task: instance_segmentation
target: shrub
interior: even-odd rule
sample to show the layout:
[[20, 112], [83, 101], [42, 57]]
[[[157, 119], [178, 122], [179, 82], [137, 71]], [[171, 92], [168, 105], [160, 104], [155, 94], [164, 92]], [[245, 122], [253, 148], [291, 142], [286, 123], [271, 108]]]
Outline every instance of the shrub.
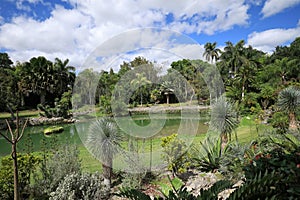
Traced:
[[34, 174], [35, 185], [34, 183], [33, 188], [33, 198], [39, 199], [48, 199], [51, 192], [55, 191], [61, 181], [69, 174], [76, 173], [80, 173], [80, 162], [78, 156], [78, 151], [76, 146], [66, 145], [60, 149], [52, 155], [50, 155], [48, 159], [44, 158], [43, 162], [41, 162], [40, 168], [41, 169]]
[[[30, 154], [18, 154], [18, 165], [19, 179], [20, 195], [23, 200], [23, 198], [27, 198], [30, 194], [29, 186], [30, 184], [30, 178], [31, 174], [41, 160], [40, 157]], [[2, 158], [1, 162], [0, 175], [0, 199], [13, 199], [14, 195], [14, 188], [13, 161], [10, 155]]]
[[220, 167], [220, 161], [222, 154], [221, 145], [221, 141], [219, 137], [215, 142], [213, 139], [208, 138], [202, 143], [201, 141], [201, 149], [199, 150], [197, 149], [196, 151], [198, 155], [197, 156], [199, 157], [195, 157], [193, 158], [194, 164], [194, 166], [200, 168], [201, 171], [208, 172], [213, 172], [219, 169]]
[[177, 134], [172, 134], [172, 135], [165, 137], [161, 138], [161, 145], [163, 149], [164, 154], [163, 155], [163, 159], [167, 162], [168, 166], [168, 170], [172, 171], [173, 176], [178, 175], [178, 173], [182, 173], [185, 172], [190, 165], [190, 155], [187, 151], [187, 146], [183, 140], [179, 139]]
[[50, 200], [78, 200], [76, 199], [89, 200], [91, 199], [95, 200], [106, 199], [108, 198], [108, 192], [109, 192], [106, 188], [102, 183], [103, 179], [99, 174], [85, 174], [73, 173], [68, 175], [64, 178], [64, 179], [58, 186], [56, 190], [50, 194]]

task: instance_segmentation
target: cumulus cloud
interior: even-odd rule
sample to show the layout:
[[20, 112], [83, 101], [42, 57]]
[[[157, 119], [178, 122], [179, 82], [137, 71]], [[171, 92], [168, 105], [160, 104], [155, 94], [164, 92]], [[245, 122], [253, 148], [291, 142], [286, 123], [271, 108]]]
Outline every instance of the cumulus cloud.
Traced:
[[288, 42], [292, 42], [295, 38], [300, 36], [300, 26], [297, 26], [299, 27], [288, 29], [272, 29], [261, 32], [255, 32], [251, 33], [248, 37], [248, 44], [253, 46], [253, 47], [261, 50], [266, 52], [270, 52], [274, 50], [276, 46], [284, 45]]
[[300, 3], [300, 0], [267, 0], [264, 5], [262, 11], [263, 17], [269, 17], [278, 13], [279, 13], [285, 9], [292, 7]]
[[[67, 9], [58, 5], [52, 4], [53, 9], [50, 14], [50, 17], [44, 20], [40, 20], [30, 17], [22, 15], [13, 17], [10, 23], [2, 23], [0, 18], [0, 48], [9, 49], [9, 53], [14, 61], [18, 60], [22, 62], [33, 56], [43, 55], [49, 58], [61, 55], [68, 55], [71, 62], [75, 65], [81, 65], [89, 54], [100, 45], [111, 38], [116, 37], [112, 44], [109, 44], [106, 53], [112, 53], [123, 48], [134, 48], [138, 45], [145, 46], [154, 46], [157, 48], [167, 48], [176, 50], [177, 46], [172, 46], [171, 38], [159, 32], [151, 32], [131, 38], [118, 38], [117, 36], [125, 31], [145, 27], [162, 27], [184, 33], [212, 34], [230, 29], [235, 26], [241, 26], [246, 25], [249, 17], [247, 12], [249, 8], [243, 1], [237, 0], [212, 0], [206, 1], [188, 0], [184, 1], [180, 0], [168, 1], [136, 0], [124, 0], [120, 1], [116, 0], [102, 2], [86, 0], [63, 0], [72, 5], [73, 9]], [[18, 0], [17, 3], [21, 6], [25, 6], [38, 3], [45, 5], [44, 0]], [[185, 50], [193, 52], [191, 44], [182, 43]], [[171, 21], [167, 20], [167, 14], [172, 14], [173, 18]], [[200, 52], [199, 57], [200, 59], [202, 55]]]

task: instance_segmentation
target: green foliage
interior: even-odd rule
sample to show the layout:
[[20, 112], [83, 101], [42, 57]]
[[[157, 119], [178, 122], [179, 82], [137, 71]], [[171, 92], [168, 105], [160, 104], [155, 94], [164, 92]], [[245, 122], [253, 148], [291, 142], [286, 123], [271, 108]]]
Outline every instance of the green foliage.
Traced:
[[[233, 103], [229, 101], [224, 97], [220, 97], [215, 103], [213, 106], [211, 113], [211, 127], [216, 131], [223, 137], [225, 137], [230, 136], [233, 131], [233, 130], [237, 128], [239, 122], [237, 118], [237, 114]], [[228, 141], [222, 141], [222, 143], [226, 142]]]
[[204, 142], [200, 142], [201, 146], [201, 149], [195, 149], [197, 157], [194, 157], [193, 160], [194, 166], [198, 167], [201, 171], [208, 172], [214, 172], [220, 168], [220, 161], [222, 154], [221, 145], [221, 141], [219, 138], [215, 140], [211, 139], [212, 138], [207, 138]]
[[280, 178], [284, 178], [282, 176], [278, 176], [277, 174], [273, 172], [269, 173], [265, 172], [267, 173], [262, 174], [264, 173], [255, 174], [255, 176], [251, 179], [247, 179], [245, 183], [240, 187], [233, 192], [229, 197], [228, 200], [242, 200], [263, 199], [268, 199], [272, 200], [279, 199], [287, 199], [289, 198], [282, 197], [280, 198], [278, 194], [279, 194], [281, 189], [280, 184]]
[[292, 86], [287, 88], [286, 88], [279, 93], [278, 100], [278, 105], [280, 109], [286, 112], [296, 112], [300, 105], [300, 90], [297, 88]]
[[[164, 198], [160, 197], [154, 197], [154, 200], [163, 200], [161, 199], [168, 200], [217, 200], [218, 198], [218, 194], [222, 191], [231, 187], [233, 185], [228, 181], [226, 181], [222, 180], [217, 182], [212, 186], [209, 189], [205, 190], [201, 189], [199, 195], [195, 196], [191, 193], [187, 191], [186, 187], [184, 185], [177, 189], [175, 189], [173, 183], [172, 185], [173, 189], [169, 191], [168, 195], [164, 194]], [[120, 197], [124, 197], [135, 200], [148, 200], [152, 199], [150, 197], [139, 190], [133, 189], [121, 189], [119, 194], [115, 194]]]
[[[272, 197], [272, 195], [276, 195], [276, 199], [294, 199], [300, 197], [300, 163], [300, 145], [298, 148], [293, 151], [289, 153], [284, 152], [284, 149], [278, 148], [271, 151], [257, 154], [244, 168], [246, 180], [246, 184], [242, 190], [250, 190], [257, 194], [258, 198], [259, 194], [263, 195], [263, 192], [268, 198]], [[252, 190], [251, 187], [256, 187]]]
[[53, 108], [48, 105], [45, 106], [41, 104], [38, 104], [38, 109], [42, 111], [40, 114], [40, 115], [48, 118], [57, 117], [69, 118], [71, 115], [70, 111], [71, 107], [71, 99], [72, 95], [71, 91], [70, 91], [63, 93], [63, 94], [60, 100], [55, 102], [55, 107], [53, 107]]
[[33, 189], [32, 187], [33, 193], [33, 199], [49, 199], [50, 193], [55, 191], [61, 181], [69, 174], [76, 173], [80, 173], [80, 162], [78, 156], [79, 152], [76, 146], [67, 145], [62, 147], [57, 151], [52, 154], [44, 154], [49, 157], [44, 157], [43, 162], [41, 162], [40, 169], [33, 174], [34, 182]]
[[161, 145], [163, 149], [163, 159], [167, 162], [168, 166], [168, 170], [169, 170], [174, 174], [172, 175], [177, 175], [178, 173], [182, 173], [186, 171], [186, 170], [190, 165], [190, 155], [187, 151], [187, 146], [184, 141], [179, 138], [177, 134], [172, 134], [172, 135], [165, 137], [161, 138]]
[[239, 143], [235, 142], [231, 142], [226, 146], [220, 160], [220, 170], [223, 175], [228, 179], [234, 181], [238, 181], [242, 179], [244, 175], [243, 171], [242, 170], [247, 159], [247, 157], [251, 151], [249, 145], [243, 145]]
[[50, 200], [76, 200], [80, 199], [85, 200], [89, 200], [91, 199], [96, 200], [107, 199], [108, 197], [108, 192], [104, 185], [102, 183], [102, 179], [101, 175], [97, 174], [87, 174], [71, 173], [73, 174], [66, 175], [66, 177], [59, 184], [55, 191], [50, 194]]
[[[17, 157], [18, 165], [19, 181], [20, 193], [22, 198], [28, 198], [30, 194], [30, 187], [29, 189], [31, 175], [41, 161], [41, 158], [37, 156], [30, 154], [18, 154], [18, 159]], [[14, 188], [13, 161], [10, 155], [2, 158], [1, 162], [0, 175], [0, 199], [13, 199], [14, 195]]]
[[273, 127], [277, 129], [279, 133], [285, 133], [287, 131], [289, 124], [288, 120], [288, 116], [284, 112], [278, 111], [277, 113], [276, 111], [268, 121], [272, 126]]

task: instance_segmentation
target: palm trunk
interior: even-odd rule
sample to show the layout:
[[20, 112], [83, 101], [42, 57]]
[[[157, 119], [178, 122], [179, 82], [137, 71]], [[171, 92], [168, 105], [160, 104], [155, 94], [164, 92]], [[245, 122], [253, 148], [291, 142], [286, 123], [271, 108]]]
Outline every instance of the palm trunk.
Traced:
[[289, 130], [292, 131], [297, 131], [298, 129], [296, 118], [296, 116], [294, 112], [290, 112], [289, 115]]
[[109, 189], [111, 185], [112, 169], [112, 159], [108, 159], [105, 163], [102, 164], [103, 172], [104, 179], [104, 183]]
[[228, 142], [228, 138], [227, 134], [223, 133], [221, 135], [221, 147], [222, 153], [224, 149]]

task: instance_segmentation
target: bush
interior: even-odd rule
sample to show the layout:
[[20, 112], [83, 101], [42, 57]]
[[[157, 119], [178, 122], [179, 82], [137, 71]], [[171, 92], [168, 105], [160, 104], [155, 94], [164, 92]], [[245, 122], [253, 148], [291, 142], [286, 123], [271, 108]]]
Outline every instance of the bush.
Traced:
[[161, 145], [163, 149], [164, 154], [163, 155], [163, 159], [167, 162], [168, 166], [168, 170], [172, 171], [173, 176], [179, 174], [177, 173], [181, 173], [185, 172], [190, 165], [190, 155], [187, 151], [187, 146], [183, 140], [179, 139], [177, 134], [172, 134], [172, 135], [165, 137], [161, 138]]
[[55, 191], [61, 181], [69, 174], [76, 173], [80, 173], [80, 162], [78, 156], [78, 151], [76, 146], [66, 145], [60, 149], [52, 155], [50, 155], [48, 159], [44, 158], [43, 162], [41, 162], [40, 168], [41, 169], [34, 174], [35, 185], [34, 183], [33, 188], [33, 198], [39, 199], [48, 199], [51, 192]]
[[58, 186], [56, 190], [50, 194], [50, 200], [79, 200], [77, 199], [88, 200], [92, 199], [94, 200], [107, 199], [108, 197], [108, 192], [109, 192], [102, 183], [103, 179], [99, 174], [85, 174], [74, 173], [67, 175], [64, 179]]
[[[272, 151], [258, 154], [244, 167], [245, 175], [247, 181], [257, 180], [261, 174], [265, 174], [265, 176], [273, 177], [274, 180], [276, 179], [276, 181], [271, 180], [272, 185], [276, 190], [276, 195], [277, 199], [296, 199], [300, 197], [300, 145], [296, 150], [290, 153], [286, 153], [284, 149], [280, 148], [274, 149]], [[278, 176], [281, 179], [277, 180]]]
[[201, 141], [201, 149], [199, 150], [197, 149], [196, 151], [198, 155], [197, 156], [199, 157], [194, 157], [193, 159], [194, 163], [194, 166], [200, 168], [201, 171], [208, 172], [214, 172], [220, 168], [220, 160], [222, 155], [221, 144], [221, 140], [218, 138], [216, 141], [212, 139], [208, 138], [202, 143]]
[[[35, 169], [41, 161], [40, 157], [32, 155], [33, 154], [18, 154], [18, 159], [17, 157], [18, 162], [19, 182], [20, 191], [20, 195], [22, 199], [28, 198], [30, 194], [29, 186], [30, 184], [30, 178], [31, 174]], [[0, 175], [0, 199], [13, 199], [14, 195], [14, 182], [13, 161], [10, 155], [2, 158], [1, 162]]]

